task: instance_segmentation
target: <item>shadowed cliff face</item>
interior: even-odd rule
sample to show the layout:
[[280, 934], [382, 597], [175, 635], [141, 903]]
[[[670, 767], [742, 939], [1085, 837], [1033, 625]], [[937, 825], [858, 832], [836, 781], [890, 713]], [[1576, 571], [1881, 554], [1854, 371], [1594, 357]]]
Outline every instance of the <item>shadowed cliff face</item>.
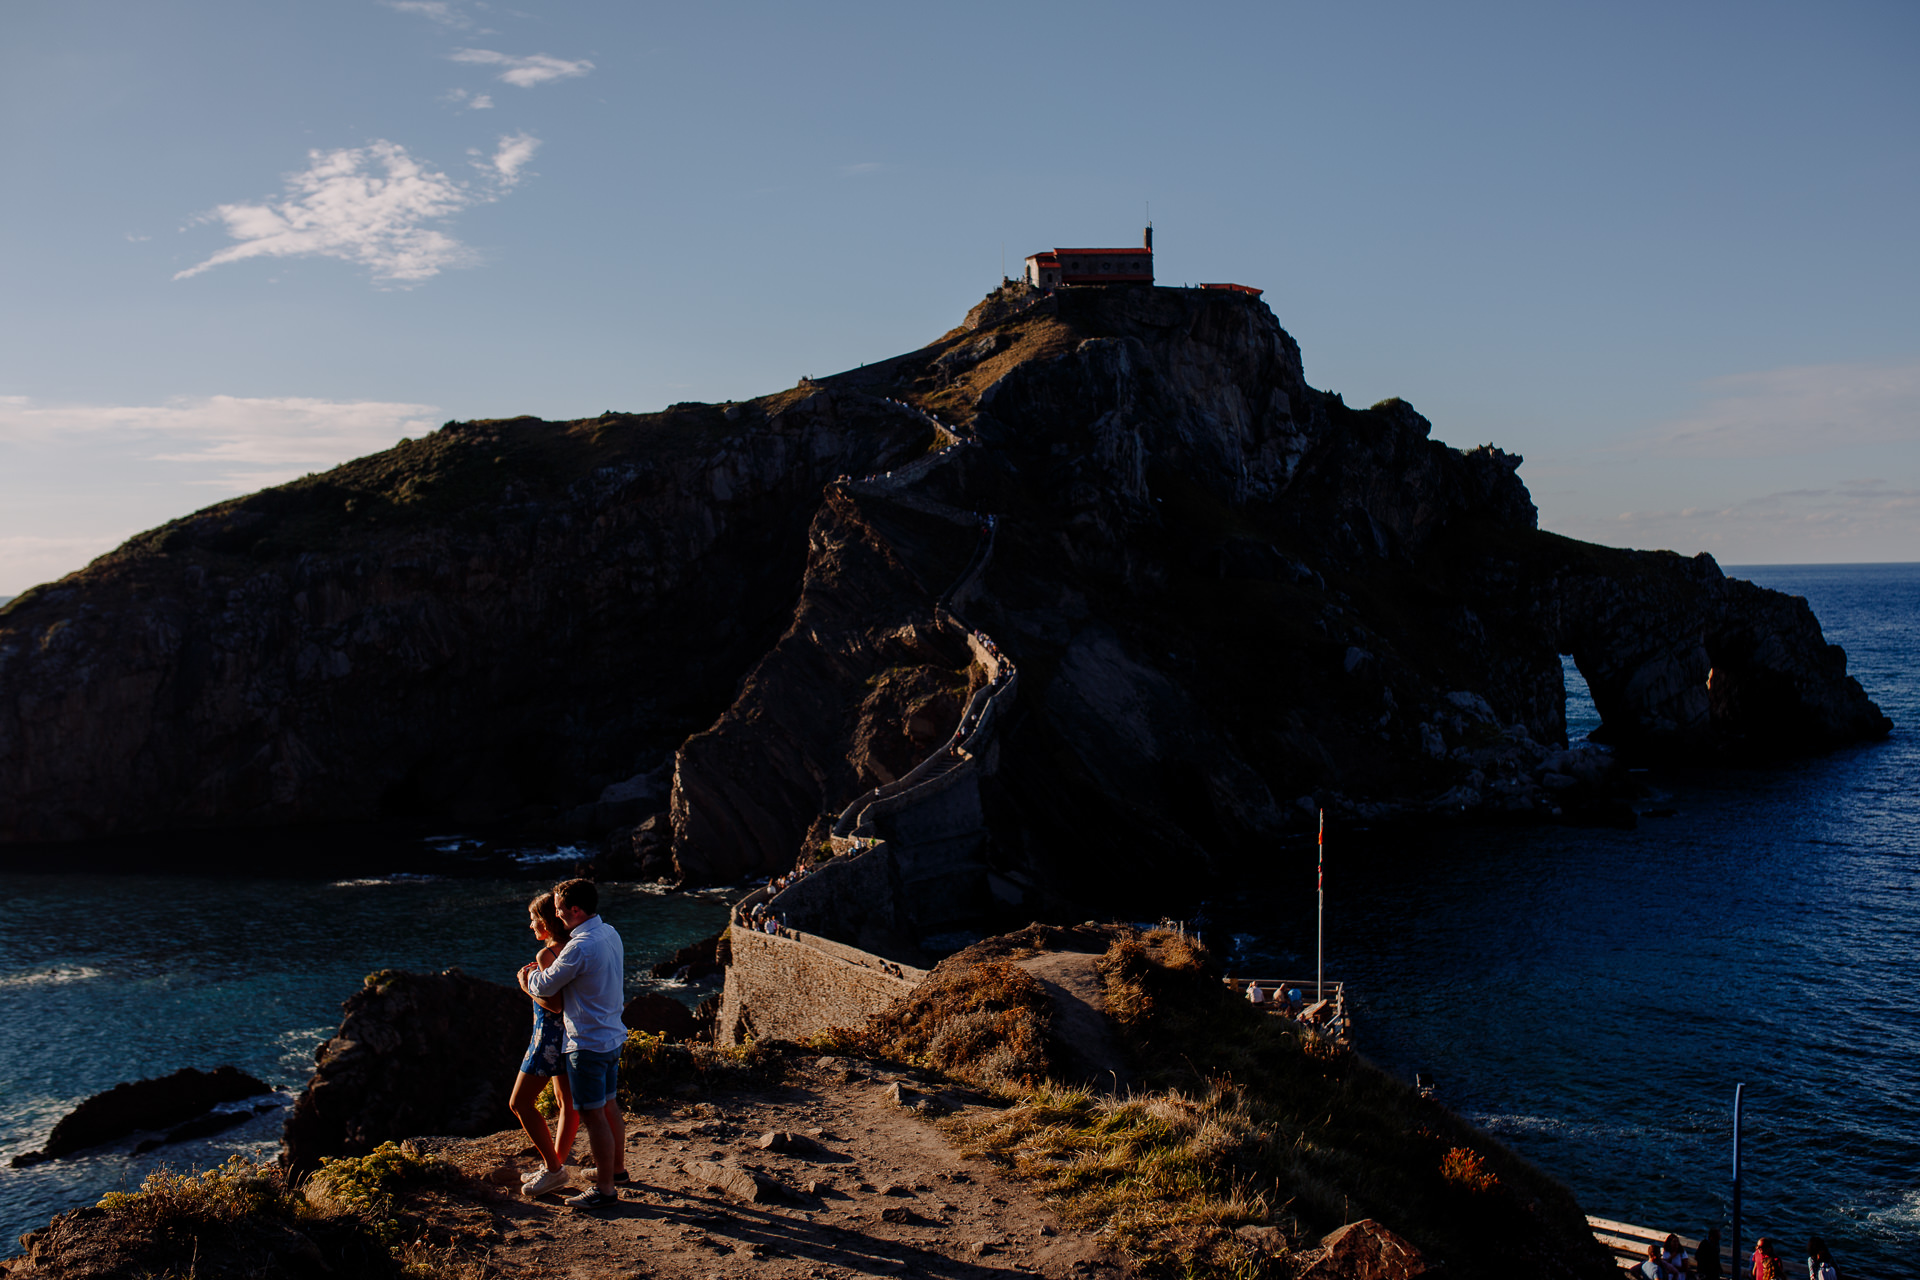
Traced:
[[835, 408], [830, 397], [792, 393], [724, 414], [707, 406], [560, 425], [531, 419], [463, 424], [310, 479], [224, 504], [140, 537], [80, 573], [17, 599], [0, 618], [0, 841], [64, 840], [176, 827], [318, 821], [419, 813], [475, 822], [596, 800], [601, 787], [652, 768], [727, 704], [739, 677], [785, 626], [805, 562], [806, 532], [826, 477], [890, 463], [925, 449], [928, 429], [900, 414]]
[[[1306, 828], [1319, 805], [1374, 820], [1425, 815], [1567, 821], [1622, 815], [1610, 756], [1566, 747], [1560, 653], [1572, 653], [1588, 676], [1614, 743], [1638, 757], [1753, 759], [1787, 755], [1882, 735], [1887, 728], [1801, 602], [1724, 578], [1709, 559], [1603, 549], [1541, 533], [1513, 457], [1489, 446], [1462, 452], [1431, 439], [1427, 421], [1400, 400], [1359, 411], [1305, 385], [1297, 348], [1265, 307], [1241, 298], [1171, 290], [1075, 290], [1035, 303], [989, 301], [966, 327], [921, 352], [829, 381], [908, 394], [978, 441], [913, 489], [950, 508], [999, 514], [997, 551], [963, 618], [993, 636], [1022, 670], [1022, 693], [983, 798], [994, 866], [1040, 886], [1040, 900], [1140, 908], [1127, 887], [1189, 885], [1223, 859], [1260, 854], [1276, 836]], [[818, 535], [797, 622], [730, 712], [678, 759], [675, 860], [694, 880], [780, 870], [819, 821], [886, 777], [848, 776], [864, 732], [798, 733], [776, 709], [831, 686], [843, 715], [884, 660], [807, 621], [810, 609], [891, 584], [891, 610], [926, 611], [945, 574], [924, 531], [855, 562]], [[754, 815], [751, 841], [720, 834], [697, 815], [714, 809]], [[815, 534], [876, 508], [881, 500], [847, 490]], [[950, 531], [945, 554], [973, 535]]]
[[[1297, 346], [1258, 300], [1196, 290], [1116, 288], [991, 296], [961, 327], [927, 348], [730, 411], [691, 405], [647, 418], [476, 423], [176, 522], [0, 612], [0, 840], [69, 839], [135, 830], [419, 813], [470, 821], [565, 812], [672, 757], [673, 858], [696, 881], [786, 869], [852, 798], [899, 777], [949, 732], [982, 674], [936, 603], [981, 546], [980, 513], [999, 517], [991, 562], [956, 611], [1018, 663], [1022, 685], [982, 799], [993, 863], [1072, 899], [1078, 886], [1182, 879], [1303, 826], [1318, 805], [1371, 818], [1426, 814], [1570, 819], [1606, 791], [1607, 757], [1566, 747], [1559, 654], [1575, 655], [1619, 751], [1642, 757], [1761, 759], [1872, 738], [1888, 729], [1802, 602], [1724, 578], [1710, 559], [1606, 549], [1542, 533], [1511, 454], [1447, 447], [1403, 401], [1357, 410], [1305, 383]], [[926, 409], [973, 442], [905, 485], [836, 481], [904, 467], [931, 445], [927, 422], [889, 397]]]

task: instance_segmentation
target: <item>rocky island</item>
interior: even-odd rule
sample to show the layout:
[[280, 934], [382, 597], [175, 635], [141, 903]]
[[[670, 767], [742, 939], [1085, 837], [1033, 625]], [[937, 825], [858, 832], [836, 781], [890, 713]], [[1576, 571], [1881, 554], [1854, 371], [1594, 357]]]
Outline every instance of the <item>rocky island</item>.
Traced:
[[1141, 285], [1040, 292], [1011, 283], [930, 346], [751, 401], [552, 423], [530, 418], [453, 423], [421, 440], [173, 521], [0, 612], [0, 848], [184, 829], [404, 818], [602, 833], [612, 854], [692, 884], [779, 873], [824, 851], [849, 804], [904, 777], [950, 739], [988, 676], [973, 635], [1019, 671], [975, 778], [977, 817], [949, 820], [1014, 925], [1041, 913], [1127, 909], [1145, 885], [1190, 884], [1307, 826], [1318, 808], [1368, 819], [1606, 820], [1619, 815], [1607, 757], [1566, 742], [1561, 654], [1570, 654], [1588, 681], [1615, 759], [1760, 760], [1884, 736], [1889, 729], [1803, 601], [1725, 577], [1710, 557], [1610, 549], [1542, 532], [1513, 454], [1443, 445], [1403, 400], [1357, 409], [1307, 384], [1297, 345], [1257, 297]]

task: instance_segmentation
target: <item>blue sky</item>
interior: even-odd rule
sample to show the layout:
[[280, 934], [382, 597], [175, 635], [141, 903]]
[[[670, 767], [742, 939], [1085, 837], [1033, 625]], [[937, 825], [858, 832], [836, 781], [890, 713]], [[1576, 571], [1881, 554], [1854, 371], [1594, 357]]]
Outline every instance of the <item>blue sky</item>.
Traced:
[[1150, 201], [1161, 281], [1235, 280], [1257, 285], [1304, 350], [1308, 380], [1357, 404], [1403, 395], [1454, 445], [1494, 442], [1520, 454], [1546, 528], [1611, 544], [1711, 551], [1725, 563], [1920, 559], [1920, 8], [1890, 3], [1031, 5], [554, 3], [531, 10], [464, 0], [8, 0], [0, 20], [0, 595], [70, 571], [133, 532], [225, 497], [341, 461], [450, 419], [530, 413], [556, 418], [753, 395], [921, 344], [944, 330], [1029, 251], [1066, 243], [1134, 243]]

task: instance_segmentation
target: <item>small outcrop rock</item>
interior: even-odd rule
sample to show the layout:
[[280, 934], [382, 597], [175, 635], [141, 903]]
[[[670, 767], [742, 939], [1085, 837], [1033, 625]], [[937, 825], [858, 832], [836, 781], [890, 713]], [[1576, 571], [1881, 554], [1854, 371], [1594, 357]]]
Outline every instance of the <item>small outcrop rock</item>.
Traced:
[[691, 1040], [699, 1034], [699, 1024], [693, 1012], [680, 1002], [656, 992], [643, 992], [630, 999], [622, 1012], [622, 1020], [627, 1029], [660, 1035], [669, 1040]]
[[754, 1144], [760, 1149], [787, 1154], [808, 1155], [822, 1151], [821, 1145], [805, 1135], [783, 1130], [766, 1131]]
[[1431, 1273], [1430, 1265], [1413, 1245], [1376, 1221], [1367, 1219], [1343, 1227], [1323, 1237], [1315, 1249], [1298, 1257], [1297, 1280], [1416, 1280]]
[[697, 1181], [735, 1199], [750, 1203], [765, 1203], [793, 1198], [791, 1190], [780, 1180], [764, 1174], [710, 1161], [695, 1161], [685, 1165], [686, 1173]]
[[[272, 1087], [233, 1066], [220, 1066], [209, 1072], [187, 1067], [164, 1077], [120, 1084], [89, 1098], [56, 1124], [42, 1150], [13, 1158], [15, 1168], [55, 1159], [141, 1131], [169, 1129], [203, 1118], [214, 1122], [214, 1127], [199, 1129], [201, 1133], [215, 1132], [246, 1119], [244, 1112], [230, 1121], [205, 1115], [217, 1105], [270, 1093]], [[188, 1132], [179, 1138], [198, 1136]]]
[[529, 1032], [529, 1001], [522, 992], [450, 969], [435, 975], [386, 970], [369, 976], [365, 986], [346, 1001], [340, 1031], [316, 1050], [316, 1069], [285, 1124], [283, 1160], [296, 1172], [313, 1169], [322, 1157], [365, 1154], [382, 1142], [420, 1134], [483, 1135], [515, 1124], [505, 1106]]
[[[679, 949], [669, 958], [653, 965], [649, 972], [656, 979], [676, 979], [694, 981], [722, 973], [726, 962], [726, 931], [722, 930], [720, 934], [688, 945]], [[670, 828], [657, 835], [656, 847], [670, 850]]]

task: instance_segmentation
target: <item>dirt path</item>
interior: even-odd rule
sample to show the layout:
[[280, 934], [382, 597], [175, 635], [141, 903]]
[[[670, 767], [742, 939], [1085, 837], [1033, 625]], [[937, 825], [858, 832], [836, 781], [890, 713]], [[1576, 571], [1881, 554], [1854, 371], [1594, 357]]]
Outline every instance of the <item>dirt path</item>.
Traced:
[[1104, 986], [1096, 965], [1101, 955], [1083, 952], [1047, 951], [1026, 956], [1014, 962], [1046, 987], [1054, 1007], [1054, 1033], [1076, 1057], [1069, 1067], [1070, 1073], [1100, 1089], [1118, 1094], [1128, 1083], [1128, 1074], [1122, 1053], [1105, 1012]]
[[[1131, 1272], [1096, 1236], [1063, 1230], [1052, 1211], [983, 1161], [963, 1159], [930, 1120], [929, 1112], [971, 1105], [958, 1095], [931, 1095], [911, 1076], [836, 1059], [796, 1059], [781, 1086], [629, 1115], [628, 1169], [633, 1179], [617, 1207], [590, 1213], [568, 1210], [555, 1195], [531, 1202], [509, 1189], [533, 1163], [525, 1137], [516, 1133], [431, 1143], [437, 1153], [489, 1185], [479, 1196], [444, 1205], [449, 1220], [467, 1216], [457, 1233], [470, 1257], [474, 1237], [485, 1239], [487, 1275], [565, 1278], [793, 1277], [826, 1280], [873, 1274], [988, 1280], [1014, 1276], [1121, 1277]], [[799, 1134], [801, 1151], [762, 1150], [756, 1143], [768, 1130]], [[755, 1174], [789, 1190], [750, 1202]], [[907, 1107], [888, 1095], [896, 1082], [906, 1090]], [[733, 1181], [734, 1195], [709, 1184], [718, 1177]]]

